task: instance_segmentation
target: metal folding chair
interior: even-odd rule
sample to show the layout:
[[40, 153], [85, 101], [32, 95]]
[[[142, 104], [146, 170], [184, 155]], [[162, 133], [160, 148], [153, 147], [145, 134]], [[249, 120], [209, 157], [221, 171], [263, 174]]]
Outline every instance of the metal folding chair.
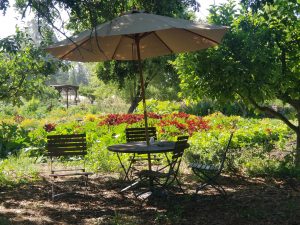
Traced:
[[[148, 160], [148, 157], [144, 155], [133, 154], [133, 156], [130, 156], [129, 161], [129, 165], [127, 169], [122, 163], [122, 166], [125, 173], [125, 179], [130, 180], [129, 177], [132, 172], [133, 172], [134, 166], [143, 166], [143, 163], [144, 162]], [[146, 141], [146, 132], [144, 127], [140, 127], [142, 128], [127, 128], [125, 129], [126, 139], [127, 142], [135, 142]], [[152, 137], [156, 142], [157, 138], [156, 127], [148, 127], [148, 133], [149, 137]], [[157, 156], [158, 155], [153, 154], [152, 156], [151, 154], [151, 160], [157, 163], [162, 159]], [[119, 154], [118, 156], [120, 163], [121, 161]], [[142, 164], [142, 165], [138, 165], [141, 164]]]
[[191, 168], [195, 175], [197, 175], [203, 182], [204, 183], [200, 183], [196, 189], [196, 193], [208, 186], [212, 187], [216, 190], [222, 195], [225, 196], [226, 192], [222, 186], [217, 182], [218, 177], [220, 176], [224, 167], [224, 165], [229, 148], [233, 135], [233, 133], [231, 133], [229, 140], [224, 150], [220, 160], [220, 164], [219, 165], [209, 164], [196, 163], [192, 163], [188, 166]]
[[168, 163], [164, 166], [155, 171], [151, 171], [145, 170], [139, 172], [139, 177], [140, 175], [141, 179], [145, 179], [145, 177], [150, 177], [155, 181], [156, 185], [161, 186], [163, 190], [164, 189], [169, 189], [173, 184], [175, 180], [180, 190], [184, 193], [181, 183], [178, 177], [179, 170], [185, 149], [189, 147], [188, 140], [188, 136], [181, 136], [183, 137], [178, 137], [177, 141], [176, 141], [174, 150], [170, 159], [167, 159]]
[[[51, 178], [52, 188], [52, 201], [56, 197], [70, 192], [56, 193], [55, 187], [58, 187], [57, 183], [66, 182], [78, 182], [78, 180], [70, 179], [67, 180], [66, 178], [71, 177], [79, 177], [83, 178], [82, 182], [84, 182], [85, 186], [85, 193], [87, 190], [88, 177], [94, 173], [85, 171], [85, 164], [84, 157], [87, 153], [86, 134], [71, 134], [69, 135], [48, 135], [47, 138], [47, 146], [46, 144], [47, 155], [50, 159], [50, 172], [49, 177]], [[60, 158], [63, 161], [68, 161], [81, 160], [82, 162], [75, 166], [70, 166], [63, 168], [57, 166], [57, 162]], [[58, 178], [63, 179], [58, 181]]]
[[169, 167], [169, 170], [167, 174], [167, 178], [164, 182], [163, 187], [165, 188], [169, 188], [175, 180], [182, 193], [183, 192], [184, 193], [181, 183], [178, 177], [179, 170], [184, 152], [189, 146], [188, 141], [189, 136], [178, 136], [175, 144], [175, 148], [171, 159], [169, 162], [169, 163], [166, 168]]

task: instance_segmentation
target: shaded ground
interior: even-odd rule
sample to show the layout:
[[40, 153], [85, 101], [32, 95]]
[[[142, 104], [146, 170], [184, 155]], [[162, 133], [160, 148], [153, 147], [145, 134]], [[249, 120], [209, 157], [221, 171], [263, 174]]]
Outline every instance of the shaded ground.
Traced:
[[119, 192], [124, 186], [124, 182], [115, 175], [99, 174], [91, 178], [89, 189], [87, 196], [81, 194], [64, 196], [53, 202], [49, 199], [51, 187], [47, 180], [10, 189], [0, 190], [0, 225], [11, 224], [145, 224], [251, 224], [300, 224], [300, 183], [293, 180], [284, 181], [260, 179], [248, 179], [241, 177], [223, 176], [222, 182], [228, 194], [226, 200], [210, 189], [201, 194], [194, 195], [195, 183], [189, 174], [184, 174], [184, 188], [187, 194], [173, 193], [167, 196], [153, 197], [143, 203], [135, 198], [130, 190], [123, 195]]

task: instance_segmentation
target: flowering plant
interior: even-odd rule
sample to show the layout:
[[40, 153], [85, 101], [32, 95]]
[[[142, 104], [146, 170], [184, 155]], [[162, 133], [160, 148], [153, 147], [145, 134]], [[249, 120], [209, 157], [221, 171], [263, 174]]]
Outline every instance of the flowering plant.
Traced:
[[54, 123], [47, 123], [49, 124], [45, 124], [44, 127], [43, 127], [46, 132], [50, 132], [54, 130], [55, 130], [56, 124]]
[[136, 123], [140, 121], [144, 118], [144, 116], [140, 114], [110, 114], [103, 118], [105, 119], [98, 124], [99, 126], [108, 125], [118, 125], [122, 123], [124, 123], [131, 124]]

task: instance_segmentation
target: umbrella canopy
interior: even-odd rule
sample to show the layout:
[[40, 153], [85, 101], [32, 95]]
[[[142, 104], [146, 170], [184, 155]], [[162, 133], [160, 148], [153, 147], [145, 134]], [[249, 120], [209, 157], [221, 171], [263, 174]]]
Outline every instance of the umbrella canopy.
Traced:
[[146, 140], [149, 145], [147, 117], [145, 96], [144, 81], [141, 65], [141, 60], [152, 57], [170, 54], [195, 51], [214, 46], [220, 43], [222, 38], [228, 27], [209, 25], [186, 20], [167, 17], [141, 12], [135, 10], [110, 21], [100, 25], [91, 30], [87, 30], [46, 48], [47, 51], [57, 58], [66, 60], [84, 62], [95, 62], [111, 60], [138, 60], [143, 102], [146, 133]]
[[87, 30], [72, 37], [64, 40], [48, 47], [46, 50], [57, 58], [73, 61], [88, 62], [94, 62], [110, 60], [138, 60], [136, 41], [138, 38], [140, 49], [140, 57], [142, 60], [147, 58], [169, 54], [194, 51], [214, 46], [220, 43], [222, 38], [226, 31], [226, 27], [220, 26], [209, 25], [186, 20], [173, 18], [152, 14], [133, 11], [135, 13], [129, 13], [114, 19], [98, 26], [92, 30]]

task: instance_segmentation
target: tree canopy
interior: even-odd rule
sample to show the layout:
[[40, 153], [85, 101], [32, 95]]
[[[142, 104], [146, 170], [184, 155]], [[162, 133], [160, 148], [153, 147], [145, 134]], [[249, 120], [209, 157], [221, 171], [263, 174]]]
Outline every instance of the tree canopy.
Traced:
[[[141, 9], [156, 14], [189, 19], [191, 15], [189, 11], [191, 9], [197, 10], [200, 6], [196, 0], [174, 0], [176, 1], [158, 0], [151, 1], [143, 0], [123, 0], [109, 1], [105, 0], [93, 1], [89, 1], [85, 0], [81, 1], [59, 0], [46, 1], [30, 0], [16, 0], [16, 7], [24, 16], [29, 9], [34, 12], [39, 24], [47, 23], [55, 30], [66, 36], [61, 26], [60, 28], [55, 21], [63, 16], [61, 14], [64, 10], [69, 16], [69, 21], [65, 24], [61, 24], [67, 29], [77, 33], [87, 29], [92, 29], [97, 25], [112, 19], [133, 8]], [[99, 78], [105, 81], [112, 80], [118, 83], [120, 87], [124, 87], [127, 82], [131, 80], [133, 89], [130, 94], [132, 104], [128, 112], [133, 112], [141, 98], [141, 90], [136, 73], [137, 69], [136, 62], [108, 62], [99, 64], [97, 72]], [[178, 90], [178, 83], [170, 82], [170, 75], [174, 76], [173, 81], [179, 79], [173, 68], [166, 62], [173, 56], [150, 60], [146, 60], [143, 64], [146, 77], [146, 87], [155, 79], [155, 83], [161, 85], [169, 84]], [[9, 6], [8, 1], [2, 3], [0, 10], [5, 11]]]
[[300, 5], [296, 0], [286, 1], [275, 0], [261, 5], [253, 10], [248, 7], [249, 0], [239, 11], [235, 8], [235, 4], [231, 1], [218, 7], [213, 7], [210, 12], [209, 21], [220, 24], [230, 26], [230, 31], [225, 35], [222, 45], [194, 54], [184, 54], [178, 57], [174, 64], [180, 76], [184, 96], [195, 98], [209, 97], [224, 101], [241, 98], [247, 103], [284, 121], [298, 136], [296, 161], [300, 166], [300, 128], [291, 121], [283, 114], [279, 112], [267, 104], [268, 100], [273, 100], [278, 99], [292, 106], [295, 110], [295, 115], [300, 123], [300, 93], [299, 89], [300, 81], [300, 22], [299, 18], [300, 14]]
[[[63, 33], [62, 29], [55, 22], [63, 17], [62, 12], [67, 13], [70, 18], [70, 20], [67, 26], [70, 30], [77, 32], [87, 29], [91, 29], [97, 25], [114, 18], [125, 12], [135, 8], [146, 10], [146, 11], [163, 15], [179, 17], [183, 17], [186, 13], [186, 9], [191, 8], [195, 10], [199, 10], [200, 4], [195, 0], [175, 0], [171, 1], [165, 0], [154, 0], [150, 1], [144, 0], [117, 0], [113, 1], [107, 0], [99, 0], [95, 1], [83, 0], [79, 1], [69, 0], [52, 0], [48, 1], [32, 0], [15, 0], [15, 6], [24, 17], [28, 11], [32, 11], [35, 15], [38, 21], [45, 21], [58, 31]], [[6, 9], [13, 6], [9, 4], [9, 0], [2, 0], [0, 3], [0, 9], [5, 15]], [[66, 24], [60, 24], [63, 26]]]
[[0, 95], [0, 100], [17, 103], [20, 101], [20, 97], [29, 98], [35, 95], [38, 95], [42, 92], [47, 76], [56, 72], [62, 66], [61, 62], [48, 57], [42, 47], [38, 47], [26, 33], [19, 31], [16, 34], [0, 40], [0, 84], [1, 88]]

